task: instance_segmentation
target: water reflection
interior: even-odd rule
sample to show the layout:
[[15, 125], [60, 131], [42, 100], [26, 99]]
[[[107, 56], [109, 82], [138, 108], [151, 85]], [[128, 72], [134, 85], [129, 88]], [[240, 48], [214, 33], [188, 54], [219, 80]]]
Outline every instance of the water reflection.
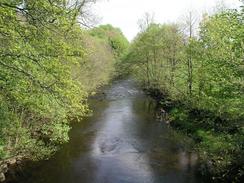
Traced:
[[51, 160], [39, 163], [38, 165], [24, 171], [28, 176], [23, 176], [14, 182], [37, 183], [191, 183], [200, 182], [200, 180], [195, 174], [197, 159], [196, 154], [188, 152], [182, 148], [182, 137], [177, 136], [175, 132], [166, 125], [161, 122], [156, 122], [155, 111], [155, 103], [138, 89], [133, 82], [129, 80], [118, 81], [105, 91], [106, 96], [105, 100], [95, 100], [90, 101], [94, 111], [94, 115], [84, 121], [80, 124], [75, 124], [70, 134], [71, 139], [70, 143], [65, 145]]
[[[120, 100], [112, 101], [107, 109], [104, 111], [102, 120], [104, 125], [97, 134], [92, 147], [92, 158], [97, 160], [99, 163], [95, 172], [96, 182], [136, 182], [140, 183], [145, 182], [153, 182], [153, 175], [147, 155], [142, 153], [134, 144], [135, 142], [139, 143], [140, 139], [134, 134], [136, 131], [134, 123], [140, 122], [137, 115], [133, 112], [133, 99], [126, 99]], [[114, 88], [114, 90], [121, 91]]]

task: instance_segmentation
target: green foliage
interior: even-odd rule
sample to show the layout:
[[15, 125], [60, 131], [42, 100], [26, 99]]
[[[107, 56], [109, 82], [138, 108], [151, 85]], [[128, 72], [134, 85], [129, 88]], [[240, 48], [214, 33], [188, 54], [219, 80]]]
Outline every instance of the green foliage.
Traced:
[[121, 57], [121, 56], [127, 49], [129, 45], [129, 43], [127, 39], [125, 37], [122, 32], [119, 28], [115, 28], [112, 26], [108, 24], [109, 25], [102, 25], [98, 27], [91, 30], [90, 33], [93, 36], [101, 39], [108, 43], [112, 49], [115, 56], [117, 57]]
[[[69, 40], [78, 33], [73, 31], [67, 34], [71, 28], [68, 19], [77, 10], [72, 10], [70, 14], [66, 16], [66, 10], [61, 2], [57, 1], [39, 1], [35, 3], [27, 0], [25, 5], [20, 6], [16, 3], [7, 1], [0, 4], [1, 11], [0, 22], [1, 26], [0, 31], [0, 55], [1, 59], [0, 64], [0, 84], [1, 88], [0, 92], [1, 106], [1, 137], [5, 154], [4, 156], [12, 156], [19, 155], [35, 159], [47, 156], [55, 150], [58, 144], [66, 142], [68, 138], [68, 126], [67, 118], [74, 116], [84, 116], [87, 110], [86, 99], [87, 93], [81, 89], [78, 82], [71, 77], [72, 65], [80, 64], [76, 59], [83, 57], [85, 50], [82, 46], [74, 48]], [[51, 2], [55, 3], [56, 7], [52, 5]]]
[[[113, 63], [116, 69], [115, 76], [118, 76], [126, 74], [125, 73], [126, 67], [123, 61], [125, 59], [123, 58], [126, 54], [129, 46], [129, 43], [125, 36], [123, 35], [122, 31], [118, 28], [112, 27], [114, 26], [107, 24], [109, 25], [100, 25], [99, 27], [93, 28], [93, 29], [89, 31], [90, 35], [99, 40], [101, 41], [103, 45], [107, 45], [104, 51], [104, 53], [113, 51], [112, 52], [115, 58], [114, 63]], [[100, 58], [106, 59], [110, 60], [110, 57], [105, 58], [103, 57]]]
[[[201, 156], [199, 157], [207, 164], [211, 163], [211, 168], [207, 168], [215, 178], [217, 180], [231, 180], [227, 177], [230, 177], [238, 183], [243, 175], [243, 135], [242, 131], [244, 116], [244, 65], [243, 61], [244, 55], [244, 7], [240, 10], [226, 10], [212, 16], [205, 16], [200, 25], [200, 31], [198, 37], [193, 37], [191, 33], [187, 36], [183, 35], [178, 26], [173, 24], [161, 25], [151, 23], [144, 30], [140, 32], [132, 43], [127, 54], [124, 58], [123, 62], [130, 71], [133, 76], [146, 88], [152, 90], [158, 90], [166, 96], [166, 100], [172, 101], [176, 103], [182, 103], [180, 108], [178, 104], [174, 108], [170, 110], [170, 118], [175, 126], [183, 130], [193, 137], [199, 144], [198, 149]], [[194, 120], [194, 116], [199, 116]]]
[[195, 65], [196, 69], [194, 74], [197, 79], [194, 83], [195, 87], [195, 96], [199, 102], [198, 107], [216, 112], [216, 114], [222, 117], [230, 116], [233, 118], [244, 118], [244, 95], [243, 90], [244, 76], [244, 72], [242, 72], [243, 62], [243, 40], [244, 36], [243, 31], [244, 27], [241, 21], [242, 21], [244, 16], [241, 12], [233, 11], [228, 11], [208, 18], [202, 22], [200, 37], [198, 41], [200, 45], [199, 49], [203, 52], [199, 56], [199, 54], [194, 55], [196, 61]]
[[218, 181], [223, 181], [240, 182], [243, 175], [243, 164], [242, 160], [243, 154], [243, 135], [239, 135], [219, 134], [215, 133], [211, 131], [207, 131], [199, 130], [198, 135], [201, 140], [201, 144], [198, 144], [198, 149], [201, 161], [203, 161], [203, 163], [208, 162], [205, 166], [205, 173], [212, 172], [212, 179]]
[[[112, 52], [112, 47], [106, 42], [88, 35], [90, 31], [82, 30], [76, 22], [78, 17], [82, 18], [80, 14], [88, 1], [76, 1], [76, 6], [70, 6], [69, 1], [52, 0], [26, 1], [23, 5], [21, 1], [12, 1], [2, 0], [0, 3], [0, 159], [16, 156], [22, 156], [26, 158], [37, 160], [47, 158], [58, 149], [59, 146], [69, 140], [68, 133], [70, 129], [70, 122], [74, 119], [80, 120], [87, 114], [88, 110], [87, 100], [88, 94], [93, 92], [96, 88], [103, 84], [107, 83], [114, 71], [114, 56]], [[109, 35], [103, 35], [105, 39]], [[119, 54], [121, 50], [115, 50]]]
[[177, 72], [177, 68], [179, 70], [178, 66], [182, 61], [181, 57], [183, 49], [183, 36], [180, 32], [178, 26], [173, 24], [169, 25], [165, 25], [151, 24], [145, 31], [140, 33], [134, 41], [130, 49], [126, 62], [133, 66], [133, 73], [137, 79], [143, 83], [145, 87], [150, 88], [156, 88], [165, 91], [166, 94], [169, 90], [172, 94], [172, 96], [176, 95], [178, 92], [176, 84], [176, 78], [181, 77], [181, 72]]
[[113, 53], [110, 46], [107, 42], [102, 39], [89, 35], [89, 32], [85, 34], [82, 39], [83, 39], [84, 45], [87, 50], [87, 52], [84, 58], [81, 62], [80, 67], [75, 67], [73, 71], [74, 78], [75, 78], [81, 82], [85, 90], [89, 92], [92, 92], [98, 87], [105, 84], [111, 80], [115, 73], [115, 62], [116, 58]]

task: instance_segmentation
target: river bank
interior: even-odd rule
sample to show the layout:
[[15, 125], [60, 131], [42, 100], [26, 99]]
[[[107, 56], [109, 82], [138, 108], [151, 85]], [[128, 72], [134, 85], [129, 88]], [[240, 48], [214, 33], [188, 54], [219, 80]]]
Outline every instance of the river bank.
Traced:
[[18, 166], [21, 166], [23, 159], [23, 157], [17, 156], [15, 157], [10, 158], [0, 161], [0, 182], [2, 182], [6, 181], [6, 174], [10, 174], [12, 173], [8, 171], [16, 171], [18, 168]]
[[[244, 165], [243, 142], [239, 140], [243, 138], [243, 133], [241, 130], [241, 121], [232, 121], [220, 118], [210, 111], [204, 111], [193, 108], [181, 101], [176, 101], [172, 100], [166, 95], [159, 90], [155, 89], [149, 89], [145, 90], [148, 95], [156, 100], [158, 108], [158, 114], [160, 119], [164, 119], [168, 124], [181, 133], [183, 133], [190, 137], [194, 141], [195, 145], [194, 149], [198, 153], [200, 166], [199, 167], [199, 172], [206, 178], [208, 182], [242, 182], [244, 178], [243, 170], [244, 171], [243, 163]], [[224, 136], [230, 134], [226, 137]]]

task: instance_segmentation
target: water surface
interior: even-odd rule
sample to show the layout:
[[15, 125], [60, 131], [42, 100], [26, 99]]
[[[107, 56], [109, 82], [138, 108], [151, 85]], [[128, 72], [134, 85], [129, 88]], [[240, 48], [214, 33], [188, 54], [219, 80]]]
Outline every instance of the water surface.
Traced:
[[195, 175], [197, 158], [194, 153], [190, 153], [184, 146], [184, 138], [178, 135], [168, 126], [165, 123], [157, 121], [155, 115], [155, 104], [153, 100], [143, 94], [143, 92], [130, 80], [115, 81], [111, 86], [104, 90], [104, 97], [91, 99], [90, 104], [94, 112], [92, 116], [84, 120], [80, 123], [74, 124], [70, 134], [70, 142], [62, 147], [51, 160], [40, 162], [28, 169], [23, 171], [23, 175], [15, 182], [26, 183], [197, 183], [201, 182], [199, 177]]

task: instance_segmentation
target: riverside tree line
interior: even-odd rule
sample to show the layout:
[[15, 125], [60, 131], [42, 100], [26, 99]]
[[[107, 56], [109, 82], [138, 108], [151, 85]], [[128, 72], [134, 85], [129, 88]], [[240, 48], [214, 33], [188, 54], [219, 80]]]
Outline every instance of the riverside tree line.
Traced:
[[128, 42], [120, 30], [109, 25], [105, 25], [97, 28], [89, 29], [85, 28], [89, 25], [89, 7], [95, 1], [91, 0], [40, 0], [36, 1], [30, 0], [0, 0], [0, 7], [0, 121], [0, 159], [2, 160], [17, 156], [23, 158], [34, 160], [38, 160], [50, 157], [58, 148], [62, 144], [69, 140], [68, 133], [70, 129], [70, 121], [74, 121], [81, 120], [89, 111], [87, 103], [87, 97], [95, 91], [97, 87], [107, 83], [113, 76], [115, 71], [114, 67], [121, 54], [128, 46]]
[[161, 105], [167, 109], [170, 115], [170, 120], [172, 125], [184, 131], [194, 139], [203, 165], [201, 168], [204, 175], [211, 175], [214, 181], [240, 182], [244, 175], [244, 125], [243, 127], [244, 119], [244, 8], [242, 7], [237, 10], [222, 10], [210, 16], [205, 14], [200, 23], [198, 34], [194, 34], [194, 18], [191, 12], [189, 13], [183, 27], [177, 24], [157, 24], [152, 21], [152, 17], [148, 14], [140, 22], [141, 30], [133, 41], [128, 52], [124, 57], [124, 71], [130, 68], [130, 72], [139, 81], [145, 89], [154, 94], [164, 96], [160, 100]]

